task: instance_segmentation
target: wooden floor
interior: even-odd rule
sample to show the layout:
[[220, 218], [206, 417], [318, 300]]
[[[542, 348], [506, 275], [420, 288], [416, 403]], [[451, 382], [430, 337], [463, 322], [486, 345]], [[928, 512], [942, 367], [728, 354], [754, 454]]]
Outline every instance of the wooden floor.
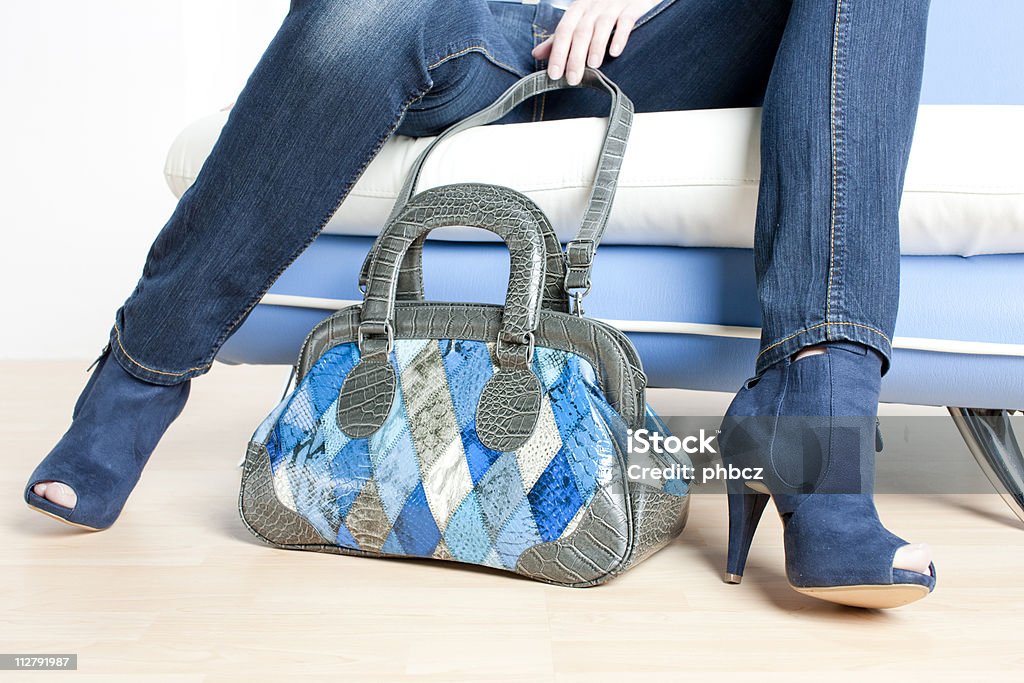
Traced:
[[[689, 526], [677, 542], [635, 570], [605, 586], [586, 590], [556, 588], [494, 572], [416, 561], [385, 561], [275, 550], [260, 544], [245, 530], [236, 513], [239, 471], [235, 466], [254, 427], [276, 400], [284, 377], [282, 368], [218, 368], [193, 385], [192, 401], [162, 443], [119, 523], [105, 533], [83, 534], [26, 509], [21, 488], [34, 465], [64, 431], [76, 393], [85, 380], [84, 363], [7, 363], [0, 363], [0, 438], [5, 461], [0, 477], [0, 653], [78, 653], [78, 672], [22, 675], [22, 680], [153, 681], [319, 680], [330, 675], [337, 681], [667, 681], [755, 671], [767, 680], [794, 680], [790, 672], [848, 680], [988, 680], [1024, 670], [1021, 630], [1024, 625], [1024, 529], [997, 495], [880, 496], [881, 514], [901, 536], [931, 543], [938, 568], [939, 589], [922, 603], [885, 613], [830, 606], [798, 595], [785, 585], [780, 525], [772, 514], [759, 531], [742, 587], [720, 582], [726, 536], [724, 499], [718, 495], [695, 495]], [[724, 409], [728, 396], [653, 391], [655, 405], [696, 406], [695, 415]], [[0, 680], [17, 680], [17, 675], [0, 671]]]

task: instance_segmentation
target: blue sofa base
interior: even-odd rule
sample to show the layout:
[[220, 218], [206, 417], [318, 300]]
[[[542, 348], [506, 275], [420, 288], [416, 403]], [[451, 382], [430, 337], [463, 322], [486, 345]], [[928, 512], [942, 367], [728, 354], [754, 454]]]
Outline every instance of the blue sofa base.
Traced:
[[[887, 402], [984, 408], [1024, 408], [1024, 299], [1019, 292], [1024, 279], [1024, 254], [969, 257], [906, 257], [902, 258], [901, 305], [896, 335], [900, 338], [996, 343], [1006, 355], [925, 351], [897, 347], [892, 368], [883, 382], [883, 400]], [[604, 245], [595, 260], [594, 291], [586, 300], [587, 315], [616, 320], [679, 322], [757, 328], [760, 323], [750, 250]], [[734, 392], [751, 373], [759, 346], [756, 339], [696, 334], [635, 332], [630, 334], [642, 358], [652, 386]], [[425, 249], [425, 280], [428, 297], [435, 300], [502, 302], [509, 259], [503, 244], [431, 241]], [[271, 290], [272, 294], [347, 300], [361, 299], [356, 283], [359, 267], [372, 242], [369, 238], [323, 235], [286, 271]], [[218, 358], [226, 363], [292, 364], [307, 332], [331, 310], [260, 304], [222, 348]]]

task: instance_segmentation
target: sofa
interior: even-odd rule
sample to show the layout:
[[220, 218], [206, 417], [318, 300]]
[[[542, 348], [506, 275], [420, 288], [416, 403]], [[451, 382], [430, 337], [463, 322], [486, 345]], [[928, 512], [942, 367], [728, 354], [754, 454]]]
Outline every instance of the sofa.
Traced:
[[[975, 458], [1018, 516], [1024, 521], [1024, 459], [1013, 432], [1012, 411], [1024, 408], [1024, 83], [1019, 71], [1024, 49], [1014, 27], [1024, 26], [1024, 3], [1016, 0], [932, 0], [922, 100], [901, 209], [902, 275], [893, 367], [883, 381], [883, 401], [947, 407]], [[642, 357], [650, 386], [734, 392], [751, 372], [758, 349], [759, 319], [752, 264], [753, 223], [757, 192], [759, 109], [733, 109], [638, 114], [636, 118], [606, 236], [595, 260], [593, 293], [586, 299], [586, 312], [627, 331]], [[393, 204], [410, 165], [429, 140], [397, 137], [388, 142], [312, 246], [290, 266], [218, 354], [225, 363], [291, 364], [307, 332], [327, 314], [362, 298], [357, 285], [359, 266]], [[455, 182], [478, 181], [510, 186], [526, 193], [545, 210], [563, 241], [573, 233], [584, 207], [604, 126], [602, 119], [575, 119], [485, 127], [467, 131], [442, 144], [425, 167], [419, 189]], [[431, 299], [500, 302], [506, 286], [507, 250], [480, 230], [446, 229], [427, 242], [424, 255], [426, 291]], [[228, 115], [219, 111], [188, 126], [173, 143], [164, 171], [171, 190], [180, 197], [195, 178]], [[527, 148], [549, 150], [543, 165], [522, 151]]]

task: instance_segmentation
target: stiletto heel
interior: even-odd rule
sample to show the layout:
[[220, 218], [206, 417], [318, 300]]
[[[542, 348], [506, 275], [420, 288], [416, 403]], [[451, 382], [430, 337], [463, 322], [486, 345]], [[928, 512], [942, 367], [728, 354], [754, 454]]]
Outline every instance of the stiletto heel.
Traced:
[[[139, 380], [128, 373], [110, 356], [109, 346], [101, 356], [74, 408], [71, 427], [31, 475], [24, 491], [24, 498], [29, 507], [57, 520], [82, 529], [97, 531], [110, 527], [117, 518], [163, 433], [184, 407], [189, 391], [189, 382], [168, 386], [156, 385]], [[75, 492], [76, 502], [73, 507], [64, 507], [36, 493], [33, 488], [44, 481], [64, 484]]]
[[729, 540], [725, 582], [740, 583], [754, 531], [770, 496], [783, 520], [787, 578], [792, 588], [805, 595], [845, 605], [869, 608], [897, 607], [921, 599], [934, 590], [936, 573], [932, 564], [927, 574], [892, 567], [897, 549], [908, 544], [881, 525], [873, 500], [874, 454], [880, 444], [875, 416], [880, 385], [881, 357], [860, 344], [843, 342], [828, 344], [826, 352], [776, 364], [742, 388], [728, 409], [719, 440], [723, 460], [730, 472], [742, 471], [747, 479], [728, 479]]
[[738, 480], [730, 480], [728, 487], [729, 535], [727, 565], [724, 577], [726, 583], [737, 584], [741, 582], [750, 547], [758, 524], [769, 500], [769, 495], [748, 490], [743, 482]]

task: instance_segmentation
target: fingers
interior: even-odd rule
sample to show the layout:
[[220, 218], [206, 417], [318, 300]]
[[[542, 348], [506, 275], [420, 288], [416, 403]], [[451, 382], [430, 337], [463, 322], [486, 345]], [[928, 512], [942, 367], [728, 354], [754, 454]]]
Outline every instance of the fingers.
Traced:
[[[548, 60], [553, 47], [553, 36], [546, 39], [535, 47], [532, 52], [533, 57], [539, 61]], [[549, 64], [549, 75], [550, 73], [550, 62]]]
[[580, 20], [581, 12], [575, 10], [579, 5], [573, 4], [564, 14], [550, 40], [551, 44], [548, 56], [548, 76], [555, 80], [560, 79], [565, 73], [575, 31]]
[[589, 55], [594, 34], [594, 19], [585, 16], [577, 25], [573, 33], [566, 65], [566, 80], [571, 85], [576, 85], [580, 83]]
[[612, 31], [616, 24], [616, 19], [614, 15], [608, 14], [603, 14], [598, 17], [594, 25], [593, 34], [591, 40], [589, 54], [587, 60], [587, 65], [595, 69], [600, 67], [603, 62]]
[[550, 78], [557, 80], [565, 76], [568, 84], [577, 85], [582, 79], [584, 67], [599, 68], [604, 61], [606, 54], [616, 58], [622, 54], [638, 18], [645, 11], [657, 4], [657, 0], [638, 1], [608, 0], [576, 0], [564, 14], [557, 27], [554, 34], [535, 47], [532, 53], [535, 59], [548, 62], [547, 71]]
[[610, 45], [609, 52], [610, 56], [617, 57], [621, 55], [629, 38], [631, 32], [635, 25], [637, 18], [633, 13], [625, 12], [618, 17], [615, 27], [615, 32]]

